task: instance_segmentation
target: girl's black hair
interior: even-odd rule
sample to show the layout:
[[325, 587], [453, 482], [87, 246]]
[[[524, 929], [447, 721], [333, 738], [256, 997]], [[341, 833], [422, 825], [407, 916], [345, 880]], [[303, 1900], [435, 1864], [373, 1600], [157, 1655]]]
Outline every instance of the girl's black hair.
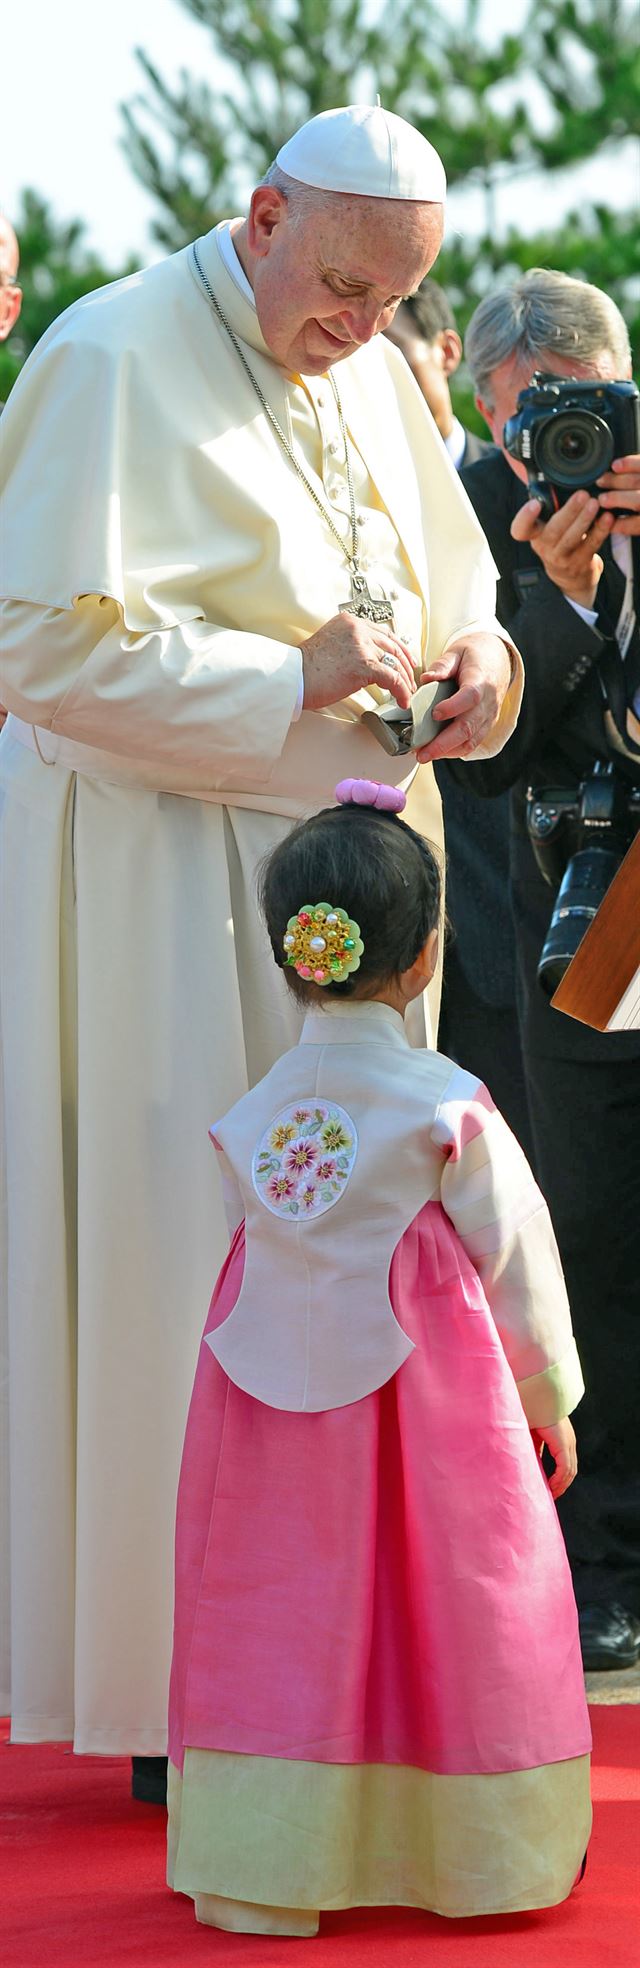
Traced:
[[[312, 998], [365, 996], [411, 967], [440, 918], [441, 874], [432, 847], [396, 814], [350, 804], [325, 809], [310, 819], [297, 825], [263, 863], [259, 877], [259, 900], [276, 963], [285, 971], [287, 984], [299, 1002], [309, 1004]], [[343, 982], [320, 987], [299, 977], [294, 968], [287, 965], [283, 942], [289, 919], [307, 904], [323, 900], [343, 909], [359, 924], [364, 947], [359, 968]]]

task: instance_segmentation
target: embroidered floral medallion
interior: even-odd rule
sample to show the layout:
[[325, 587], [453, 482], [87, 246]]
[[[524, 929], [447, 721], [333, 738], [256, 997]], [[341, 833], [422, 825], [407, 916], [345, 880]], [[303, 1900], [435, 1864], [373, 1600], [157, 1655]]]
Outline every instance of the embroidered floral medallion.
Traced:
[[275, 1215], [297, 1219], [315, 1219], [334, 1206], [346, 1189], [356, 1160], [358, 1145], [357, 1129], [347, 1112], [333, 1102], [314, 1099], [283, 1109], [269, 1125], [254, 1154], [252, 1165], [253, 1184], [260, 1201]]

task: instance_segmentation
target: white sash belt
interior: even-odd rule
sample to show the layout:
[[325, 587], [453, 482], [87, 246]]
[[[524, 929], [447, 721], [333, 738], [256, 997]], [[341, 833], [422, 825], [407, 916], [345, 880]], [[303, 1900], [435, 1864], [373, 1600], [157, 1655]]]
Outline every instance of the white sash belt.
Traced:
[[10, 714], [5, 724], [5, 741], [11, 736], [38, 756], [44, 768], [59, 766], [91, 779], [140, 790], [168, 793], [232, 807], [240, 807], [295, 818], [333, 802], [336, 783], [345, 776], [372, 777], [408, 786], [417, 768], [412, 756], [396, 759], [387, 756], [361, 725], [344, 718], [303, 717], [290, 731], [285, 748], [264, 786], [252, 792], [227, 784], [213, 788], [198, 782], [197, 773], [203, 768], [193, 763], [193, 784], [184, 784], [188, 766], [113, 754], [33, 725]]

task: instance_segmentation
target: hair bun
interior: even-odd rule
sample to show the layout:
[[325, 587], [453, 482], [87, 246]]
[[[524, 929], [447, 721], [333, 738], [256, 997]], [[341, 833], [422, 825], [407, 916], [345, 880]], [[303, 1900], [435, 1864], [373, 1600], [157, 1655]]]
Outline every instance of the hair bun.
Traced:
[[354, 804], [360, 806], [368, 806], [384, 812], [401, 813], [406, 805], [406, 795], [400, 788], [384, 783], [363, 779], [347, 778], [338, 783], [335, 789], [335, 798], [340, 805]]

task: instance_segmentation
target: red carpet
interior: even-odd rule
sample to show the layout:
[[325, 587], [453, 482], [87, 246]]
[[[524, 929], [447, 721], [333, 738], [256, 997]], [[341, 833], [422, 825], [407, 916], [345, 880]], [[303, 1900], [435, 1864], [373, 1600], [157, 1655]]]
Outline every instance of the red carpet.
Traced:
[[196, 1926], [191, 1903], [169, 1893], [164, 1884], [164, 1814], [156, 1808], [132, 1803], [128, 1798], [129, 1768], [121, 1758], [75, 1758], [64, 1746], [16, 1747], [0, 1742], [0, 1957], [4, 1968], [146, 1968], [205, 1968], [302, 1968], [418, 1968], [560, 1968], [631, 1968], [640, 1958], [640, 1707], [593, 1708], [595, 1825], [586, 1878], [571, 1900], [552, 1912], [455, 1923], [410, 1911], [356, 1911], [322, 1916], [320, 1937], [312, 1941], [271, 1941], [220, 1935]]

